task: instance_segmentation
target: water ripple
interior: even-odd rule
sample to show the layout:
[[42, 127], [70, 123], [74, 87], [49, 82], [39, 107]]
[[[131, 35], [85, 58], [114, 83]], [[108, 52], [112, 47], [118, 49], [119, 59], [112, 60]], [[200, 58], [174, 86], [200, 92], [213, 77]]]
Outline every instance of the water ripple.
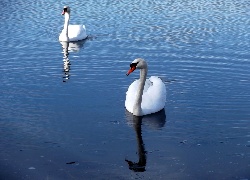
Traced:
[[[111, 139], [121, 146], [127, 140], [131, 141], [131, 133], [125, 124], [119, 123], [119, 129], [112, 126], [106, 122], [123, 122], [125, 93], [128, 87], [139, 75], [138, 71], [127, 77], [126, 73], [133, 58], [141, 57], [145, 58], [149, 65], [148, 76], [157, 75], [164, 79], [167, 87], [166, 112], [166, 124], [159, 133], [154, 134], [146, 130], [142, 133], [147, 141], [153, 143], [161, 143], [158, 139], [162, 139], [164, 143], [160, 144], [160, 152], [166, 152], [172, 141], [175, 149], [188, 144], [190, 149], [209, 144], [211, 148], [219, 144], [230, 144], [238, 150], [238, 143], [245, 155], [245, 148], [249, 148], [249, 139], [250, 75], [249, 10], [250, 0], [219, 0], [213, 1], [205, 0], [177, 1], [147, 0], [143, 1], [139, 0], [129, 1], [121, 0], [113, 1], [107, 0], [71, 1], [13, 1], [1, 0], [0, 4], [2, 8], [0, 19], [1, 42], [0, 46], [1, 52], [0, 60], [1, 64], [0, 125], [2, 136], [0, 149], [9, 153], [8, 148], [13, 147], [16, 155], [16, 147], [22, 147], [11, 142], [17, 142], [30, 144], [31, 140], [38, 144], [45, 139], [54, 139], [71, 144], [76, 142], [71, 139], [72, 135], [83, 137], [84, 141], [94, 143], [90, 153], [105, 146], [99, 147], [96, 132], [100, 132], [106, 139]], [[72, 17], [69, 21], [73, 24], [85, 24], [90, 38], [81, 45], [68, 47], [67, 54], [58, 40], [58, 36], [63, 26], [64, 18], [61, 14], [62, 8], [65, 4], [70, 5], [72, 12]], [[107, 156], [114, 160], [120, 167], [124, 165], [117, 163], [117, 158], [110, 157], [107, 152]], [[76, 150], [80, 152], [84, 151], [80, 157], [85, 153], [85, 148]], [[97, 161], [102, 160], [96, 159], [96, 154], [90, 156]], [[169, 151], [170, 157], [176, 151]], [[119, 138], [120, 133], [127, 138]], [[160, 165], [165, 167], [167, 161]], [[93, 133], [97, 139], [93, 141]], [[66, 152], [72, 152], [69, 147]], [[176, 142], [182, 144], [177, 147]], [[244, 159], [249, 162], [249, 157]], [[40, 145], [38, 149], [44, 146]]]

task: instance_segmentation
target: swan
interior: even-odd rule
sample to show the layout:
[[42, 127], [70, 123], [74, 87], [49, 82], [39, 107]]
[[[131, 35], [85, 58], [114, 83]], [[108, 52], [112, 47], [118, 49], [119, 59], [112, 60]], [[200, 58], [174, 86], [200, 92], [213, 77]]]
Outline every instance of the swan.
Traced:
[[146, 79], [148, 68], [147, 64], [145, 60], [141, 58], [137, 58], [130, 64], [130, 68], [126, 75], [128, 76], [131, 73], [136, 69], [140, 69], [140, 79], [134, 81], [129, 87], [126, 93], [125, 108], [131, 113], [136, 116], [143, 116], [145, 115], [154, 113], [159, 111], [163, 109], [165, 105], [166, 95], [166, 89], [165, 85], [162, 80], [158, 77], [156, 76], [152, 76], [148, 79]]
[[82, 40], [87, 38], [86, 30], [85, 25], [69, 25], [70, 13], [70, 7], [65, 5], [62, 13], [65, 17], [64, 27], [59, 37], [59, 41], [65, 42], [69, 42]]

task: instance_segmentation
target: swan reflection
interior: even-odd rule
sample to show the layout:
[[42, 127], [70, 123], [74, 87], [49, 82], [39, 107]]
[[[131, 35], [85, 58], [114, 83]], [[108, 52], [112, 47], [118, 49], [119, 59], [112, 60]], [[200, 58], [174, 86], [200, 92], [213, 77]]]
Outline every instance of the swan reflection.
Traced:
[[68, 50], [69, 46], [69, 42], [59, 42], [62, 44], [63, 52], [63, 56], [64, 54], [63, 59], [63, 82], [65, 82], [69, 79], [70, 75], [69, 73], [70, 69], [70, 61], [68, 57], [69, 53]]
[[166, 121], [165, 109], [162, 110], [156, 113], [144, 116], [133, 116], [130, 112], [126, 111], [126, 115], [127, 121], [129, 124], [129, 125], [133, 125], [136, 134], [137, 144], [138, 158], [139, 158], [138, 162], [134, 162], [127, 159], [124, 160], [128, 163], [128, 165], [130, 170], [132, 170], [136, 172], [144, 172], [146, 167], [147, 158], [146, 154], [145, 145], [142, 138], [142, 124], [148, 126], [149, 128], [156, 129], [160, 129], [165, 125]]
[[[72, 42], [67, 42], [69, 43], [65, 42], [59, 42], [62, 44], [63, 50], [65, 46], [66, 47], [67, 47], [69, 52], [77, 52], [81, 51], [79, 50], [83, 48], [85, 43], [87, 40], [87, 39], [84, 40]], [[67, 44], [69, 45], [66, 45]]]
[[63, 82], [67, 82], [68, 79], [69, 81], [70, 75], [70, 65], [71, 65], [69, 57], [69, 52], [79, 52], [82, 47], [83, 49], [84, 43], [87, 41], [85, 40], [81, 40], [83, 41], [71, 42], [60, 42], [62, 46], [63, 50]]

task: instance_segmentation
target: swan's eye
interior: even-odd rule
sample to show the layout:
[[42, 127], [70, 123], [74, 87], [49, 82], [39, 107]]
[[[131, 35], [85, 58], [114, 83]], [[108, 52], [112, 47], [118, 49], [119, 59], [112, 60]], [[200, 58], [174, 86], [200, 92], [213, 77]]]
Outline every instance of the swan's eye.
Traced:
[[67, 12], [67, 8], [64, 8], [64, 12]]

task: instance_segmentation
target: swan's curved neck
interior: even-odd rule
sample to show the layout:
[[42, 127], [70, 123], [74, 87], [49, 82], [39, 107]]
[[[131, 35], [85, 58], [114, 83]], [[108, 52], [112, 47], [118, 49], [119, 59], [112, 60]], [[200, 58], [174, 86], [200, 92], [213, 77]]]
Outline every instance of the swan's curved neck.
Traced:
[[140, 70], [140, 76], [138, 90], [136, 97], [135, 102], [133, 109], [133, 115], [140, 116], [142, 115], [141, 102], [142, 104], [142, 97], [145, 83], [147, 74], [147, 67]]
[[65, 13], [64, 16], [65, 16], [64, 29], [65, 32], [67, 37], [68, 37], [68, 28], [70, 16], [69, 13]]

